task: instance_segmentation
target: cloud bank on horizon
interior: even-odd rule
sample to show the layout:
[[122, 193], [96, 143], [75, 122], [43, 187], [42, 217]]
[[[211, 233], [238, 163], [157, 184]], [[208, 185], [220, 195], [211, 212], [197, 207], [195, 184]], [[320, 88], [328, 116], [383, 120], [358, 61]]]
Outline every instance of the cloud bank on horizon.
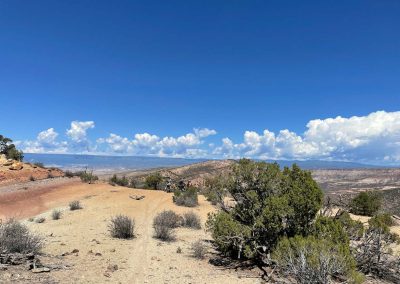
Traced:
[[18, 141], [19, 146], [27, 153], [70, 153], [135, 155], [169, 157], [198, 158], [238, 158], [243, 157], [263, 159], [298, 159], [303, 160], [312, 159], [348, 161], [381, 164], [398, 164], [400, 160], [400, 111], [395, 112], [377, 111], [365, 116], [341, 117], [311, 120], [307, 123], [305, 132], [299, 135], [287, 129], [275, 133], [265, 129], [262, 134], [254, 131], [245, 131], [241, 142], [236, 142], [227, 137], [223, 138], [220, 144], [207, 143], [207, 138], [217, 134], [216, 130], [205, 128], [195, 129], [191, 132], [178, 137], [160, 137], [154, 134], [144, 133], [137, 133], [132, 138], [124, 137], [110, 132], [109, 137], [100, 138], [95, 141], [91, 141], [88, 136], [88, 131], [96, 126], [94, 121], [73, 121], [70, 128], [65, 133], [66, 140], [58, 140], [59, 134], [52, 128], [40, 132], [35, 141]]

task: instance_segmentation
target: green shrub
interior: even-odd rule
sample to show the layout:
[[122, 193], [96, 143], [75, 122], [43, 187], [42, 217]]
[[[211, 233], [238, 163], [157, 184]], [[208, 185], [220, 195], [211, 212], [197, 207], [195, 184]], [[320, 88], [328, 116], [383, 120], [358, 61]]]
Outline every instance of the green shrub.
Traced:
[[264, 259], [267, 255], [276, 245], [280, 238], [284, 236], [293, 237], [297, 235], [307, 235], [313, 231], [313, 222], [322, 205], [323, 194], [317, 183], [312, 178], [310, 172], [301, 170], [298, 166], [294, 165], [281, 171], [278, 164], [270, 164], [263, 162], [254, 162], [247, 159], [241, 159], [232, 169], [232, 173], [226, 183], [225, 187], [234, 201], [233, 208], [210, 215], [207, 224], [207, 228], [211, 233], [219, 250], [226, 254], [232, 255], [239, 258], [243, 257], [250, 258]]
[[209, 201], [214, 205], [220, 204], [223, 203], [225, 197], [227, 196], [228, 192], [226, 188], [227, 178], [224, 176], [220, 175], [212, 178], [206, 179], [205, 184], [205, 186], [202, 192], [208, 201]]
[[112, 237], [116, 238], [125, 239], [129, 239], [134, 237], [134, 220], [130, 218], [127, 216], [121, 215], [117, 215], [111, 219], [110, 223], [108, 227]]
[[39, 236], [31, 233], [26, 225], [22, 224], [14, 219], [10, 219], [4, 223], [0, 222], [0, 252], [13, 253], [38, 253], [43, 246], [43, 239]]
[[197, 189], [194, 187], [190, 187], [185, 191], [176, 190], [174, 193], [173, 200], [173, 202], [179, 206], [194, 207], [198, 205], [198, 196]]
[[272, 254], [272, 258], [276, 263], [278, 267], [283, 273], [292, 277], [296, 280], [296, 283], [304, 284], [315, 283], [332, 283], [333, 279], [339, 276], [343, 276], [347, 278], [354, 277], [355, 271], [354, 261], [348, 252], [344, 253], [341, 245], [329, 239], [323, 239], [312, 236], [304, 237], [300, 236], [296, 236], [291, 238], [283, 237], [278, 243]]
[[122, 176], [120, 179], [115, 173], [109, 180], [109, 184], [114, 185], [124, 186], [125, 187], [129, 186], [130, 181], [129, 180], [126, 176]]
[[363, 191], [365, 192], [360, 192], [357, 196], [352, 199], [350, 203], [350, 212], [357, 215], [369, 216], [373, 216], [375, 214], [380, 210], [382, 201], [382, 198], [380, 193], [376, 191]]
[[74, 200], [76, 201], [72, 201], [69, 203], [69, 207], [71, 211], [82, 209], [82, 207], [80, 203], [80, 201]]
[[342, 225], [344, 229], [347, 233], [347, 236], [352, 240], [358, 240], [363, 236], [364, 230], [364, 226], [362, 222], [357, 220], [354, 220], [351, 218], [349, 213], [344, 211], [335, 218], [342, 224]]
[[93, 172], [90, 172], [84, 171], [79, 174], [81, 175], [79, 175], [82, 182], [91, 184], [98, 180], [98, 176], [94, 175]]
[[23, 152], [16, 149], [16, 145], [12, 144], [13, 141], [9, 138], [6, 137], [2, 135], [0, 135], [0, 154], [4, 154], [5, 155], [7, 159], [11, 159], [19, 161], [22, 161], [24, 157]]
[[370, 227], [379, 228], [384, 228], [387, 232], [388, 230], [388, 228], [394, 225], [395, 225], [395, 223], [391, 215], [387, 213], [384, 213], [376, 215], [369, 219], [368, 223]]
[[157, 173], [152, 174], [147, 176], [145, 180], [145, 187], [149, 189], [158, 189], [158, 188], [160, 184], [163, 180], [163, 179], [160, 173], [157, 172]]
[[201, 222], [200, 218], [196, 213], [192, 212], [188, 212], [183, 214], [184, 224], [185, 227], [190, 228], [197, 229], [201, 229]]

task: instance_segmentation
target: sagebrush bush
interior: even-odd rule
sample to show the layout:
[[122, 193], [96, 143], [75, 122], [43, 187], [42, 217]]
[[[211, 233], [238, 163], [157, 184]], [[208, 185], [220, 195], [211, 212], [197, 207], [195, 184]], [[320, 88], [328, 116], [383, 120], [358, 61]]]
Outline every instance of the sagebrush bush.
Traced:
[[154, 237], [163, 241], [174, 241], [176, 238], [175, 233], [173, 229], [165, 225], [153, 225], [153, 226], [155, 233]]
[[173, 211], [171, 210], [165, 210], [161, 212], [154, 218], [153, 223], [155, 225], [164, 225], [170, 228], [176, 228], [182, 225], [182, 217]]
[[71, 201], [69, 204], [69, 207], [71, 211], [82, 209], [82, 207], [80, 203], [80, 201], [76, 200], [75, 201]]
[[164, 241], [171, 241], [175, 239], [175, 235], [173, 229], [179, 227], [182, 223], [182, 217], [177, 214], [171, 210], [167, 210], [169, 211], [164, 211], [160, 213], [154, 218], [153, 223], [153, 227], [155, 231], [155, 237]]
[[60, 210], [55, 209], [55, 210], [52, 211], [52, 219], [54, 220], [58, 220], [60, 219], [62, 215], [62, 211]]
[[111, 219], [110, 223], [108, 226], [109, 231], [112, 237], [116, 238], [125, 239], [130, 239], [134, 237], [134, 227], [135, 225], [134, 220], [124, 215], [117, 215]]
[[91, 184], [92, 183], [93, 183], [99, 179], [98, 176], [94, 175], [93, 172], [90, 172], [84, 171], [79, 174], [81, 175], [79, 175], [82, 182]]
[[365, 192], [361, 192], [351, 200], [350, 204], [350, 212], [357, 215], [369, 216], [373, 216], [375, 214], [380, 210], [382, 203], [382, 197], [380, 193], [376, 191], [363, 191]]
[[198, 205], [198, 196], [197, 189], [194, 187], [190, 187], [185, 191], [176, 190], [174, 193], [173, 199], [174, 203], [180, 206], [190, 207], [194, 207]]
[[184, 224], [185, 227], [196, 229], [201, 229], [201, 220], [199, 216], [196, 213], [192, 212], [188, 212], [183, 214]]
[[203, 241], [199, 240], [193, 243], [192, 243], [191, 247], [192, 253], [194, 257], [200, 259], [204, 259], [206, 255], [208, 250], [207, 251], [207, 246], [205, 245]]
[[38, 253], [43, 246], [43, 240], [41, 237], [30, 232], [27, 226], [22, 224], [16, 220], [10, 219], [4, 223], [0, 222], [0, 252], [15, 253]]

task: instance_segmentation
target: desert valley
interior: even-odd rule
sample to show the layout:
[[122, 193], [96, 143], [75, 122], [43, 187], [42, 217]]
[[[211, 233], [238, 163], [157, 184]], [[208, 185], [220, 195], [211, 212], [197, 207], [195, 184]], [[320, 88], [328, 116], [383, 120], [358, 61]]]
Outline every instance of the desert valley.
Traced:
[[[202, 189], [207, 180], [222, 174], [229, 174], [231, 166], [237, 163], [233, 160], [208, 161], [172, 168], [163, 168], [117, 173], [120, 177], [126, 176], [128, 180], [135, 180], [138, 188], [109, 184], [113, 174], [102, 174], [97, 181], [89, 183], [84, 182], [77, 176], [71, 176], [60, 170], [27, 163], [21, 163], [21, 168], [17, 170], [3, 160], [0, 170], [0, 218], [4, 221], [11, 218], [21, 221], [31, 230], [44, 238], [44, 247], [39, 257], [41, 265], [35, 274], [24, 265], [11, 265], [3, 264], [0, 278], [3, 283], [177, 283], [262, 283], [266, 281], [264, 272], [255, 265], [226, 259], [220, 255], [213, 245], [212, 238], [205, 225], [209, 213], [217, 211], [219, 207], [206, 200], [206, 196], [199, 194], [198, 206], [192, 207], [179, 206], [173, 202], [173, 193], [163, 191], [165, 185], [160, 185], [158, 190], [145, 189], [144, 178], [155, 173], [168, 178], [174, 183], [182, 181]], [[348, 199], [361, 191], [377, 190], [391, 193], [388, 204], [393, 205], [393, 200], [399, 200], [400, 176], [400, 169], [322, 169], [312, 171], [313, 176], [323, 189], [326, 196], [344, 196]], [[181, 227], [174, 229], [174, 240], [165, 242], [154, 237], [153, 220], [155, 216], [165, 210], [171, 210], [182, 216], [186, 213], [193, 212], [200, 218], [200, 227], [196, 229]], [[134, 239], [122, 240], [111, 237], [109, 231], [109, 223], [112, 217], [121, 214], [126, 215], [135, 221]], [[204, 257], [194, 258], [192, 245], [197, 241], [202, 241], [207, 252]], [[390, 206], [385, 203], [384, 207], [396, 218], [398, 206]], [[69, 204], [73, 201], [79, 201], [82, 208], [78, 210], [70, 210]], [[395, 218], [397, 224], [391, 227], [392, 232], [400, 234], [400, 220]], [[353, 215], [354, 219], [367, 223], [367, 217]], [[60, 212], [60, 219], [53, 220], [52, 215], [56, 211]], [[384, 283], [370, 278], [368, 283]], [[396, 253], [400, 253], [400, 247], [393, 247]]]

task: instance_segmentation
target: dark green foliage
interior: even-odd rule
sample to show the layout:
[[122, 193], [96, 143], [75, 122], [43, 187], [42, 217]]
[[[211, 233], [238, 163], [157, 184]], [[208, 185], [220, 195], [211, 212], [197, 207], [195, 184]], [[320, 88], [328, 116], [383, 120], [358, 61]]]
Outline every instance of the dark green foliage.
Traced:
[[188, 212], [183, 214], [184, 224], [182, 224], [186, 227], [196, 229], [201, 229], [201, 220], [199, 216], [196, 213], [192, 212]]
[[149, 189], [158, 189], [158, 188], [160, 184], [163, 180], [163, 179], [160, 173], [157, 172], [157, 173], [152, 174], [147, 176], [145, 180], [145, 187]]
[[198, 196], [197, 189], [194, 187], [190, 187], [185, 191], [176, 190], [174, 193], [173, 200], [173, 202], [179, 206], [194, 207], [198, 205]]
[[272, 250], [282, 236], [294, 237], [296, 235], [306, 235], [312, 231], [312, 225], [317, 213], [322, 205], [323, 193], [311, 176], [310, 172], [301, 170], [298, 166], [294, 165], [281, 171], [278, 164], [270, 164], [263, 162], [254, 162], [247, 159], [242, 159], [233, 168], [232, 175], [227, 181], [225, 187], [235, 201], [234, 207], [229, 210], [210, 215], [207, 225], [219, 249], [226, 254], [234, 255], [239, 258], [243, 255], [247, 258], [260, 258]]
[[71, 201], [69, 204], [69, 207], [71, 211], [82, 209], [82, 207], [80, 203], [80, 201], [76, 200], [75, 201]]
[[79, 175], [82, 182], [91, 184], [98, 180], [98, 176], [94, 175], [93, 172], [91, 172], [83, 171], [82, 173], [81, 171]]
[[380, 210], [382, 201], [381, 195], [379, 192], [375, 191], [363, 191], [365, 192], [360, 192], [357, 196], [352, 199], [350, 203], [350, 212], [357, 215], [369, 216], [373, 216], [375, 214]]
[[0, 135], [0, 154], [5, 154], [7, 159], [11, 159], [19, 161], [22, 161], [24, 157], [22, 151], [18, 150], [14, 144], [12, 144], [13, 141], [9, 138], [6, 137], [2, 135]]
[[121, 215], [117, 215], [111, 219], [109, 226], [108, 226], [111, 236], [115, 238], [126, 239], [130, 239], [134, 237], [134, 220], [130, 218], [127, 216]]
[[339, 221], [346, 232], [349, 239], [354, 240], [358, 240], [363, 236], [364, 230], [364, 226], [361, 221], [359, 221], [351, 219], [350, 214], [344, 211], [336, 217], [337, 221]]
[[390, 227], [394, 225], [395, 225], [395, 223], [391, 215], [387, 213], [384, 213], [376, 215], [369, 219], [368, 223], [370, 228], [381, 228], [388, 232]]
[[[291, 238], [285, 237], [279, 241], [272, 255], [272, 259], [276, 262], [279, 269], [284, 273], [294, 278], [296, 283], [305, 284], [313, 283], [317, 284], [322, 283], [331, 283], [336, 276], [346, 276], [350, 278], [355, 277], [355, 263], [349, 251], [343, 251], [342, 244], [336, 242], [328, 238], [325, 239], [313, 236], [296, 236]], [[324, 233], [330, 230], [337, 225], [330, 223], [327, 230], [323, 229]], [[355, 279], [350, 283], [356, 283]]]
[[[207, 229], [212, 232], [211, 233], [216, 245], [221, 252], [227, 255], [240, 259], [243, 253], [243, 249], [247, 241], [251, 239], [251, 228], [233, 219], [230, 213], [223, 212], [214, 213], [210, 213], [206, 224]], [[246, 252], [246, 256], [249, 257], [253, 256], [254, 253], [249, 249]]]
[[120, 179], [115, 173], [109, 180], [109, 184], [114, 185], [114, 186], [117, 185], [126, 187], [129, 186], [130, 182], [128, 178], [126, 176], [122, 176]]
[[13, 253], [38, 253], [43, 246], [43, 239], [37, 235], [33, 234], [29, 231], [28, 227], [13, 219], [10, 219], [4, 223], [0, 222], [0, 252]]
[[224, 199], [227, 195], [228, 191], [227, 192], [226, 186], [227, 180], [226, 182], [227, 177], [222, 175], [220, 175], [206, 180], [205, 183], [205, 187], [203, 191], [204, 196], [214, 205], [221, 204], [223, 203]]

